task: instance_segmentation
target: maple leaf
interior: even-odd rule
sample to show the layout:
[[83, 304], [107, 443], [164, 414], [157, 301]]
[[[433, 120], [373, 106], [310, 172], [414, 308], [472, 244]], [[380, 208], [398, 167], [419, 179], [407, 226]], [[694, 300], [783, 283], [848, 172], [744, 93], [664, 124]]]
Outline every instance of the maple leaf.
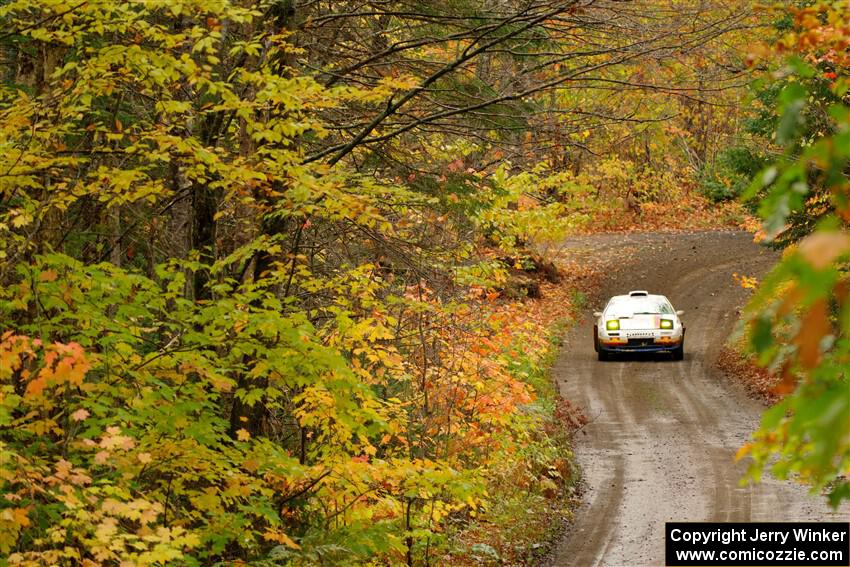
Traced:
[[56, 280], [58, 276], [57, 272], [54, 270], [45, 270], [39, 273], [39, 282], [51, 282]]
[[77, 410], [71, 414], [71, 419], [78, 422], [82, 421], [89, 417], [90, 413], [85, 409], [82, 408]]
[[294, 549], [300, 549], [300, 546], [287, 535], [281, 531], [277, 530], [267, 530], [263, 535], [264, 539], [268, 541], [273, 541], [287, 546]]

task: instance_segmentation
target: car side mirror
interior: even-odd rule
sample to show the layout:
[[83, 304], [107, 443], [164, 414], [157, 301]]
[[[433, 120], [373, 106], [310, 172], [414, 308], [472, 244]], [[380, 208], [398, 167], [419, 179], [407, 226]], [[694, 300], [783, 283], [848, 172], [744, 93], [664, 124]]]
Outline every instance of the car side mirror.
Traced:
[[677, 316], [681, 316], [684, 315], [684, 311], [682, 310], [677, 310], [676, 313]]
[[598, 318], [602, 316], [602, 312], [596, 311], [593, 313], [594, 317]]

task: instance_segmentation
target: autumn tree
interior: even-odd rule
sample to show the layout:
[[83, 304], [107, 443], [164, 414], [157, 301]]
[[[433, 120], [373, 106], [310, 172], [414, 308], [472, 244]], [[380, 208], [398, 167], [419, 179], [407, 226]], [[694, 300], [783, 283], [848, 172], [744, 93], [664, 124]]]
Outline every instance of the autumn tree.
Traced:
[[841, 3], [819, 2], [806, 7], [779, 11], [776, 15], [781, 27], [776, 42], [762, 46], [759, 54], [775, 75], [775, 83], [763, 85], [771, 103], [763, 111], [775, 128], [769, 133], [777, 154], [755, 178], [748, 195], [758, 200], [765, 223], [766, 237], [788, 245], [782, 261], [764, 281], [749, 307], [747, 330], [750, 348], [762, 363], [780, 377], [778, 391], [785, 398], [764, 414], [760, 430], [740, 454], [753, 456], [751, 474], [757, 479], [765, 468], [783, 478], [795, 476], [810, 484], [814, 491], [825, 491], [834, 506], [850, 497], [847, 474], [850, 469], [850, 384], [847, 379], [848, 340], [848, 297], [847, 264], [850, 241], [847, 234], [848, 210], [848, 166], [850, 138], [847, 92], [847, 48], [850, 11]]

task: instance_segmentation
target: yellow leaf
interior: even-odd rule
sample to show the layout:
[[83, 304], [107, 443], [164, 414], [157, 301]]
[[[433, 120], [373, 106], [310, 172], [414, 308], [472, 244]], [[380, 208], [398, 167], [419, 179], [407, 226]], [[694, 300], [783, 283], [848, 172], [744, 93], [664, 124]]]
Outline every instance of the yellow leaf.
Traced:
[[300, 549], [300, 546], [284, 533], [280, 531], [276, 530], [267, 530], [262, 537], [268, 541], [274, 541], [285, 545], [294, 549]]
[[237, 437], [238, 440], [243, 441], [249, 440], [251, 436], [250, 434], [246, 429], [242, 428], [243, 429], [239, 429], [236, 433]]
[[20, 228], [30, 223], [32, 219], [26, 214], [22, 212], [22, 213], [16, 215], [12, 217], [11, 223], [15, 228]]
[[735, 461], [739, 461], [747, 455], [751, 450], [752, 446], [748, 442], [740, 447], [736, 453], [735, 457]]

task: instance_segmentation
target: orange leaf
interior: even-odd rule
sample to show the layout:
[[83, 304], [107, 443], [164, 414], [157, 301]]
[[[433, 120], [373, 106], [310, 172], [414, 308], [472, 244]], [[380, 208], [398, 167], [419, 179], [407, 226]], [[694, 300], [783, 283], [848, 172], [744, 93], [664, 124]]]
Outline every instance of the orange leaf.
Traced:
[[801, 255], [817, 270], [822, 270], [830, 266], [838, 257], [847, 252], [850, 247], [850, 239], [845, 232], [817, 232], [807, 237], [801, 241], [798, 248]]
[[28, 398], [38, 396], [42, 394], [46, 386], [47, 381], [45, 376], [43, 376], [43, 373], [39, 373], [39, 374], [35, 379], [28, 383], [24, 396]]
[[781, 397], [785, 396], [793, 391], [796, 385], [796, 379], [794, 375], [791, 371], [791, 367], [790, 362], [786, 362], [781, 371], [781, 380], [771, 389], [773, 393]]
[[291, 538], [281, 531], [268, 529], [263, 535], [264, 539], [268, 541], [274, 541], [285, 545], [294, 549], [300, 549], [300, 546], [291, 539]]
[[739, 461], [751, 452], [752, 446], [750, 443], [746, 443], [740, 447], [736, 453], [735, 461]]
[[828, 307], [825, 299], [818, 299], [803, 316], [800, 329], [794, 341], [798, 348], [798, 358], [803, 367], [809, 369], [813, 368], [818, 364], [820, 357], [820, 343], [823, 337], [830, 333], [831, 329], [828, 317]]
[[51, 282], [56, 280], [58, 276], [57, 272], [54, 270], [47, 270], [39, 273], [39, 282]]

